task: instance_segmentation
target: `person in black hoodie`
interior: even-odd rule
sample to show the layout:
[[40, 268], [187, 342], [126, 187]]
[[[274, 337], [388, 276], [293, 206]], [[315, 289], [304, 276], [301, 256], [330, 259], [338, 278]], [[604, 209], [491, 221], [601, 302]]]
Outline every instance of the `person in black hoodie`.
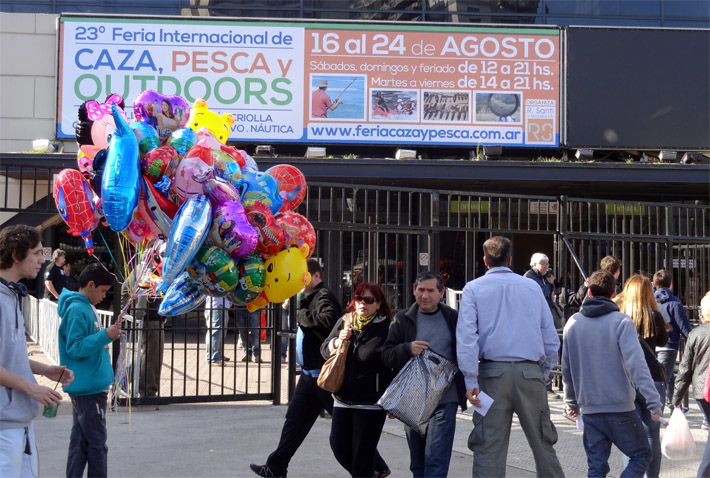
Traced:
[[[420, 273], [416, 278], [412, 289], [416, 302], [409, 309], [400, 311], [396, 316], [390, 327], [388, 337], [382, 352], [383, 363], [398, 372], [413, 357], [430, 348], [457, 365], [456, 346], [456, 329], [458, 317], [457, 311], [440, 302], [445, 290], [442, 278], [429, 271]], [[431, 417], [424, 437], [410, 427], [405, 425], [405, 431], [410, 452], [410, 470], [415, 478], [422, 477], [446, 477], [448, 473], [455, 431], [457, 407], [466, 410], [465, 384], [462, 373], [459, 371]]]
[[348, 313], [338, 321], [321, 347], [322, 358], [328, 358], [339, 346], [342, 341], [350, 340], [345, 363], [344, 380], [340, 390], [334, 393], [335, 402], [333, 408], [330, 444], [336, 459], [353, 477], [370, 477], [375, 475], [376, 449], [387, 413], [375, 404], [382, 395], [394, 376], [392, 370], [384, 365], [382, 358], [382, 348], [387, 337], [392, 314], [383, 291], [377, 283], [365, 282], [356, 287], [353, 300], [348, 306]]
[[[316, 259], [308, 259], [307, 266], [312, 279], [304, 290], [304, 296], [299, 305], [297, 316], [298, 328], [297, 339], [300, 363], [302, 367], [302, 373], [299, 379], [292, 399], [289, 404], [279, 443], [275, 451], [269, 455], [264, 465], [250, 464], [251, 470], [261, 477], [286, 477], [289, 463], [291, 459], [305, 439], [323, 409], [333, 414], [333, 399], [330, 393], [317, 386], [317, 378], [325, 361], [320, 352], [321, 345], [342, 314], [342, 309], [336, 297], [325, 285], [322, 279], [323, 269]], [[390, 470], [378, 454], [378, 476], [386, 477], [390, 474]]]

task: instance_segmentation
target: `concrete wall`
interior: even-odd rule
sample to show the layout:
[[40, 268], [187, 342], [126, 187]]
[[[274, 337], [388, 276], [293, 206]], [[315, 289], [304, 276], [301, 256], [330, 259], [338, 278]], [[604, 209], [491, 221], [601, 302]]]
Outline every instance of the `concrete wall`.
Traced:
[[57, 15], [8, 13], [0, 13], [0, 151], [7, 152], [32, 151], [32, 140], [41, 139], [54, 139], [56, 135], [57, 88], [57, 40], [58, 34]]

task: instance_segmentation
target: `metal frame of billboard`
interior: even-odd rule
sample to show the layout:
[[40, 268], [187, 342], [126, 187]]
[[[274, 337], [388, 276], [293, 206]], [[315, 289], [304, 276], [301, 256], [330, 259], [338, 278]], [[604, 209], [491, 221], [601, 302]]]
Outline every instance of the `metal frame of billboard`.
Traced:
[[[413, 25], [387, 22], [286, 20], [202, 19], [178, 17], [87, 15], [74, 14], [60, 16], [57, 137], [73, 137], [75, 112], [84, 100], [101, 100], [110, 93], [125, 93], [127, 116], [132, 119], [132, 99], [143, 90], [154, 89], [165, 94], [182, 94], [190, 103], [199, 96], [207, 96], [210, 110], [235, 115], [230, 141], [267, 143], [474, 146], [494, 143], [512, 147], [560, 147], [561, 107], [561, 28], [552, 26], [455, 25], [431, 23]], [[315, 106], [312, 96], [320, 84], [328, 84], [323, 105]], [[331, 105], [338, 97], [344, 101], [334, 109]]]

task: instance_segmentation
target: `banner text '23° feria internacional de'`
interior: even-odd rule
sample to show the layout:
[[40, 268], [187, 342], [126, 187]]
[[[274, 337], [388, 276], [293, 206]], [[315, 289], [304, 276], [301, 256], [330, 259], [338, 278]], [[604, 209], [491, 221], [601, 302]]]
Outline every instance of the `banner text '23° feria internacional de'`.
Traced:
[[[78, 105], [89, 99], [103, 99], [114, 92], [124, 97], [129, 118], [134, 97], [146, 89], [166, 95], [180, 95], [190, 103], [204, 97], [211, 111], [234, 114], [236, 120], [229, 139], [239, 142], [269, 142], [458, 145], [497, 144], [512, 146], [559, 147], [560, 81], [560, 30], [556, 28], [472, 27], [372, 24], [289, 23], [63, 16], [61, 20], [59, 81], [60, 87], [58, 137], [73, 137]], [[323, 105], [342, 101], [333, 111]]]

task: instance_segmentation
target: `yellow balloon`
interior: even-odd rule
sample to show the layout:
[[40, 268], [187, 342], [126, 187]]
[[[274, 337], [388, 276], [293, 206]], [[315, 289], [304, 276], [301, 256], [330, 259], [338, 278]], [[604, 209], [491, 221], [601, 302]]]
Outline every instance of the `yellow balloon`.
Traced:
[[283, 250], [271, 256], [265, 263], [266, 275], [265, 283], [262, 293], [254, 300], [247, 305], [248, 310], [253, 311], [265, 306], [270, 302], [281, 302], [291, 297], [299, 292], [310, 282], [311, 278], [307, 268], [307, 260], [309, 248], [306, 243], [301, 247], [291, 247]]
[[226, 113], [221, 116], [209, 109], [205, 100], [199, 97], [195, 102], [189, 116], [187, 126], [196, 132], [205, 126], [221, 143], [226, 144], [230, 134], [231, 128], [235, 121], [233, 114]]

